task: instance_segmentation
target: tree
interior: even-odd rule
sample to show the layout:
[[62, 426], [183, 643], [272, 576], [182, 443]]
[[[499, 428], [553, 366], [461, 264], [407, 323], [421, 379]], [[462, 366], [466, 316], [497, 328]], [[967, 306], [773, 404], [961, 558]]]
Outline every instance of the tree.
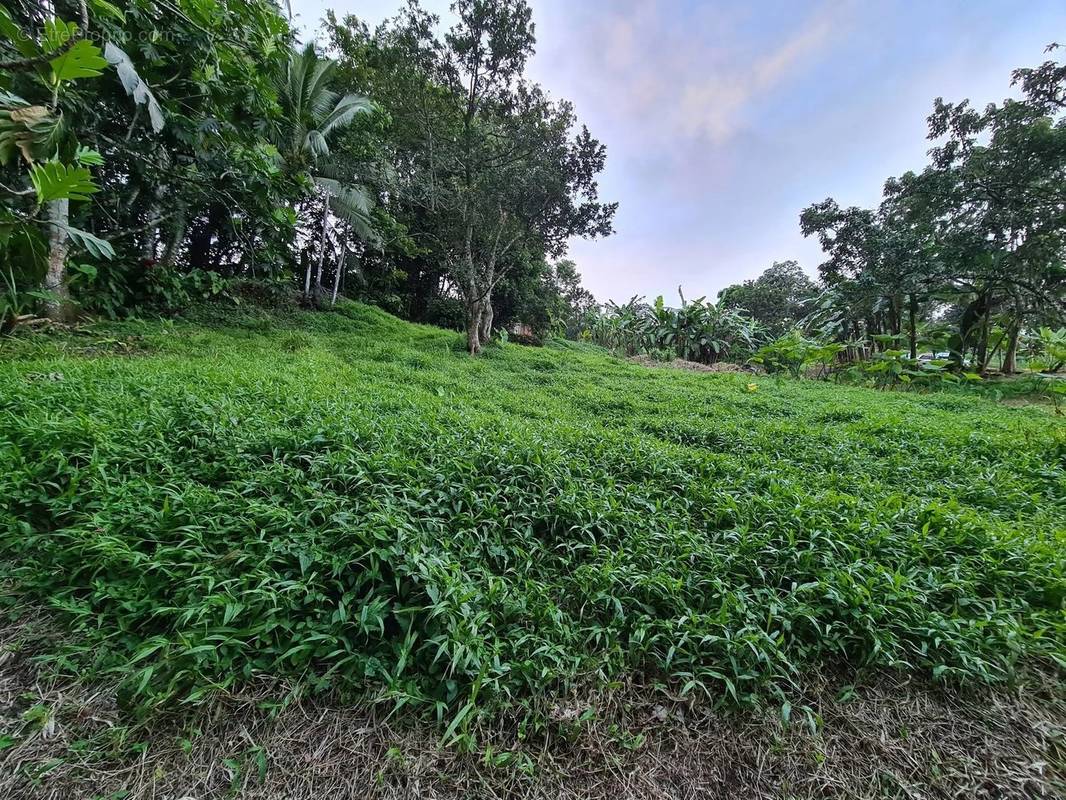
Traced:
[[[0, 67], [15, 72], [5, 84], [13, 84], [19, 93], [4, 90], [0, 96], [0, 164], [24, 164], [27, 168], [20, 180], [31, 184], [17, 189], [3, 186], [10, 202], [3, 212], [4, 238], [9, 241], [14, 227], [20, 230], [19, 240], [31, 242], [38, 238], [37, 225], [43, 225], [46, 231], [47, 251], [44, 273], [45, 309], [49, 317], [59, 321], [70, 315], [70, 300], [66, 282], [67, 258], [73, 241], [95, 250], [99, 256], [110, 257], [114, 251], [108, 243], [70, 225], [70, 201], [84, 201], [100, 190], [88, 168], [104, 163], [99, 153], [82, 146], [78, 139], [77, 96], [73, 84], [84, 79], [100, 77], [109, 65], [98, 46], [85, 38], [90, 20], [85, 0], [79, 4], [80, 24], [61, 19], [51, 6], [29, 9], [20, 28], [5, 8], [0, 8], [0, 32], [20, 56], [2, 61]], [[16, 206], [25, 199], [33, 204], [27, 211]], [[36, 38], [25, 35], [24, 30], [38, 30]]]
[[946, 248], [962, 255], [955, 258], [956, 278], [972, 296], [961, 319], [960, 338], [962, 348], [973, 343], [979, 368], [985, 368], [991, 357], [989, 344], [992, 316], [998, 308], [1004, 312], [1008, 332], [1003, 363], [1003, 371], [1014, 372], [1018, 340], [1027, 320], [1036, 310], [1051, 310], [1060, 320], [1066, 311], [1063, 288], [1066, 284], [1066, 110], [1063, 98], [1066, 87], [1066, 66], [1049, 61], [1035, 69], [1015, 70], [1012, 83], [1022, 86], [1023, 96], [976, 110], [967, 101], [951, 104], [938, 99], [929, 120], [929, 139], [940, 142], [931, 152], [933, 164], [925, 172], [943, 190], [938, 193], [937, 237]]
[[[324, 258], [329, 241], [331, 212], [343, 217], [364, 239], [374, 236], [370, 215], [371, 198], [366, 188], [350, 181], [351, 175], [339, 165], [328, 161], [330, 154], [329, 137], [351, 124], [357, 115], [371, 113], [375, 108], [368, 98], [351, 93], [341, 94], [332, 88], [329, 83], [337, 64], [319, 56], [311, 42], [300, 51], [291, 54], [279, 86], [279, 101], [284, 111], [285, 126], [279, 131], [279, 143], [290, 170], [307, 171], [315, 185], [321, 206], [321, 222], [317, 260], [314, 271], [314, 298], [321, 294]], [[307, 258], [303, 288], [305, 300], [312, 298], [312, 261]]]
[[524, 0], [458, 0], [452, 7], [459, 20], [445, 38], [443, 74], [460, 118], [460, 134], [445, 169], [459, 216], [447, 249], [449, 270], [466, 304], [468, 350], [475, 355], [493, 328], [492, 292], [508, 271], [506, 257], [514, 247], [528, 247], [554, 257], [562, 256], [571, 237], [609, 235], [616, 205], [598, 203], [596, 177], [605, 164], [605, 148], [584, 129], [572, 136], [575, 120], [571, 103], [550, 101], [539, 86], [527, 82], [522, 74], [535, 42], [530, 9]]
[[743, 309], [767, 329], [768, 334], [776, 338], [797, 324], [810, 311], [811, 301], [818, 293], [817, 285], [803, 271], [796, 261], [776, 262], [755, 279], [732, 285], [720, 291], [718, 295], [719, 305], [728, 308]]
[[550, 100], [541, 88], [525, 79], [524, 70], [535, 43], [530, 9], [524, 0], [460, 0], [453, 6], [458, 21], [442, 39], [434, 34], [436, 19], [411, 1], [398, 17], [371, 35], [353, 19], [331, 26], [331, 37], [352, 75], [364, 75], [370, 84], [390, 87], [380, 94], [396, 127], [397, 217], [407, 228], [419, 251], [413, 259], [400, 259], [410, 279], [455, 292], [463, 301], [469, 352], [477, 353], [494, 328], [494, 290], [520, 266], [562, 256], [571, 237], [608, 235], [616, 205], [599, 203], [596, 177], [605, 163], [605, 148], [577, 123], [571, 103]]

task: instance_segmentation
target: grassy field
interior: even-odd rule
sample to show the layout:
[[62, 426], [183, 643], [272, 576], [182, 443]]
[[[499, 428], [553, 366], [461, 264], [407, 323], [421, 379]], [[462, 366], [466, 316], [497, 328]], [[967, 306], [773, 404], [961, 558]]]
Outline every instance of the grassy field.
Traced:
[[335, 313], [274, 315], [255, 310], [202, 312], [197, 322], [113, 323], [58, 337], [6, 341], [0, 350], [0, 569], [12, 609], [41, 608], [62, 634], [36, 645], [44, 664], [87, 681], [116, 681], [120, 708], [141, 711], [239, 693], [267, 678], [334, 698], [372, 698], [434, 717], [441, 742], [475, 748], [476, 720], [487, 712], [550, 719], [556, 698], [583, 696], [637, 679], [655, 695], [721, 709], [747, 708], [818, 729], [825, 713], [804, 699], [812, 675], [837, 675], [849, 684], [878, 673], [957, 688], [1009, 683], [1032, 666], [1054, 676], [1066, 663], [1066, 438], [1062, 422], [1042, 409], [1011, 408], [967, 395], [882, 392], [822, 383], [644, 368], [577, 344], [532, 349], [506, 343], [470, 360], [457, 334], [407, 323], [354, 303]]

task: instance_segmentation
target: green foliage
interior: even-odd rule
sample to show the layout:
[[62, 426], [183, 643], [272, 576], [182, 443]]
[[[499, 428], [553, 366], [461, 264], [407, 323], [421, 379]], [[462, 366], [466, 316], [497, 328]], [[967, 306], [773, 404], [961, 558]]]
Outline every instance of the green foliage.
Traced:
[[30, 170], [30, 180], [37, 193], [38, 202], [43, 203], [61, 199], [80, 200], [88, 200], [88, 196], [100, 190], [93, 181], [90, 171], [85, 166], [70, 166], [54, 161], [35, 163]]
[[662, 296], [657, 297], [654, 305], [648, 305], [642, 298], [634, 297], [622, 305], [608, 302], [603, 312], [589, 311], [586, 322], [587, 338], [602, 346], [629, 355], [670, 352], [672, 357], [709, 364], [732, 358], [743, 360], [749, 355], [762, 332], [761, 326], [743, 312], [708, 302], [703, 297], [689, 303], [681, 295], [682, 307], [677, 309], [667, 307]]
[[65, 82], [69, 82], [82, 78], [99, 77], [108, 65], [107, 60], [103, 58], [99, 47], [87, 40], [81, 39], [58, 56], [49, 62], [52, 69], [52, 80], [55, 85]]
[[[955, 682], [1008, 680], [1029, 658], [1066, 662], [1063, 428], [1051, 416], [951, 394], [878, 393], [845, 385], [644, 369], [579, 346], [533, 349], [505, 344], [466, 359], [460, 334], [403, 323], [372, 308], [344, 303], [334, 315], [203, 309], [227, 326], [131, 323], [45, 344], [9, 339], [0, 370], [0, 571], [8, 587], [51, 608], [70, 633], [49, 645], [56, 662], [91, 678], [116, 677], [131, 703], [154, 705], [239, 687], [261, 675], [288, 678], [309, 689], [364, 692], [438, 713], [451, 738], [466, 736], [466, 721], [478, 707], [644, 674], [683, 695], [697, 694], [726, 705], [792, 702], [796, 676], [818, 669], [892, 668]], [[93, 338], [140, 337], [138, 358], [77, 355]]]
[[846, 345], [838, 342], [820, 342], [803, 336], [799, 330], [793, 330], [775, 340], [760, 347], [749, 361], [763, 367], [769, 373], [787, 372], [796, 378], [803, 376], [813, 367], [821, 367], [824, 375], [835, 361], [840, 353], [846, 349]]
[[10, 334], [17, 326], [20, 316], [27, 312], [33, 303], [41, 298], [42, 293], [38, 291], [21, 289], [12, 269], [9, 267], [6, 273], [0, 273], [0, 278], [3, 290], [0, 294], [0, 335]]
[[881, 389], [911, 386], [930, 388], [946, 383], [956, 383], [961, 380], [981, 381], [980, 375], [970, 372], [957, 374], [949, 370], [951, 362], [947, 360], [925, 360], [909, 358], [903, 350], [888, 348], [874, 353], [871, 358], [841, 373], [845, 377], [860, 376], [874, 386]]
[[1031, 337], [1029, 357], [1027, 363], [1028, 369], [1054, 372], [1061, 370], [1066, 363], [1066, 328], [1053, 329], [1045, 326], [1039, 329], [1036, 335]]
[[[908, 356], [914, 360], [921, 321], [939, 321], [948, 305], [954, 306], [951, 348], [956, 366], [969, 359], [978, 374], [989, 370], [998, 351], [1003, 371], [1016, 371], [1016, 344], [1025, 331], [1043, 325], [1061, 326], [1066, 310], [1062, 300], [1066, 269], [1066, 210], [1058, 190], [1066, 181], [1066, 105], [1061, 101], [1066, 84], [1066, 66], [1048, 59], [1040, 67], [1014, 71], [1012, 83], [1021, 87], [1020, 96], [978, 109], [967, 100], [952, 104], [938, 98], [928, 119], [931, 163], [921, 170], [886, 180], [882, 201], [876, 209], [844, 208], [830, 197], [803, 210], [799, 221], [804, 235], [817, 237], [827, 257], [818, 269], [826, 287], [807, 322], [844, 340], [876, 342], [879, 335], [908, 335]], [[896, 368], [881, 361], [879, 369], [891, 373]]]
[[755, 279], [726, 287], [718, 295], [719, 305], [743, 310], [767, 329], [768, 334], [774, 336], [783, 335], [809, 313], [812, 299], [818, 294], [818, 287], [803, 271], [795, 261], [776, 262]]

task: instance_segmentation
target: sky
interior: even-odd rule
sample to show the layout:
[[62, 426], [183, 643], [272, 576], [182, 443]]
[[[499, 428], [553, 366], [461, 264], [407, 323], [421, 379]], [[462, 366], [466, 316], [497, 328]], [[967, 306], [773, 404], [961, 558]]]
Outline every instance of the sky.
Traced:
[[[797, 221], [803, 207], [831, 196], [842, 205], [876, 206], [886, 178], [927, 164], [926, 119], [937, 96], [983, 105], [1011, 95], [1010, 70], [1041, 63], [1047, 43], [1066, 40], [1066, 0], [531, 0], [538, 48], [527, 72], [555, 97], [574, 101], [579, 119], [608, 147], [607, 167], [600, 180], [601, 199], [620, 202], [612, 237], [570, 244], [585, 286], [601, 301], [663, 295], [671, 303], [681, 285], [687, 298], [714, 297], [725, 286], [756, 277], [775, 261], [794, 259], [813, 276], [823, 258], [816, 240], [803, 238]], [[291, 0], [296, 24], [312, 39], [326, 8], [359, 16], [372, 25], [395, 14], [402, 0]], [[450, 0], [423, 0], [448, 25]]]

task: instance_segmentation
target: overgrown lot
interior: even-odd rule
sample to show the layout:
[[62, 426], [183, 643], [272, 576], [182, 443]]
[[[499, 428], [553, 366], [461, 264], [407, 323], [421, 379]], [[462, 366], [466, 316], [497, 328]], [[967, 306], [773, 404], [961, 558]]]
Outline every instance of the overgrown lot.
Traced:
[[1026, 663], [1056, 670], [1066, 664], [1066, 505], [1063, 425], [1050, 414], [957, 395], [883, 392], [813, 382], [646, 369], [580, 346], [534, 349], [505, 344], [471, 360], [457, 334], [406, 324], [368, 307], [348, 304], [339, 313], [272, 316], [262, 312], [220, 312], [195, 322], [114, 324], [55, 339], [7, 341], [0, 352], [0, 554], [11, 595], [47, 608], [70, 635], [46, 650], [56, 664], [89, 679], [121, 678], [120, 700], [143, 708], [241, 687], [257, 676], [280, 677], [308, 688], [367, 694], [438, 713], [448, 739], [463, 733], [476, 708], [526, 704], [569, 688], [596, 687], [637, 674], [675, 695], [707, 696], [712, 703], [789, 707], [804, 674], [887, 668], [952, 683], [1006, 682]]

